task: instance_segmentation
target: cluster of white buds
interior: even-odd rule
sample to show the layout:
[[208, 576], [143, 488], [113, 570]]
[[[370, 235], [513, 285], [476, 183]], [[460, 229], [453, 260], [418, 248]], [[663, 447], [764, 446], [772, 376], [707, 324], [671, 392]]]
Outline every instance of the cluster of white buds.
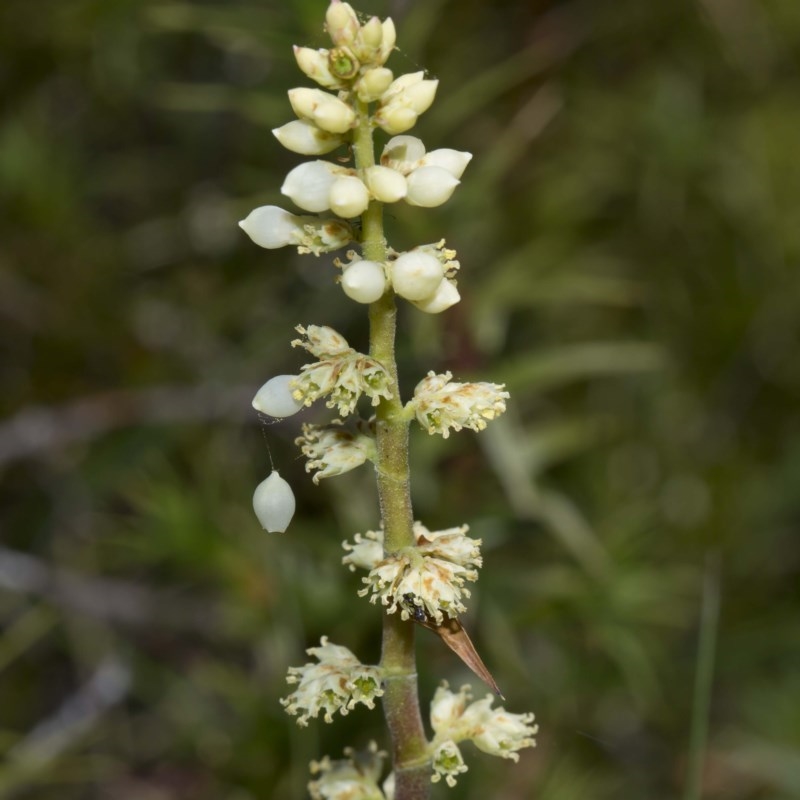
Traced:
[[464, 585], [465, 581], [476, 581], [478, 577], [477, 569], [482, 565], [480, 550], [481, 540], [466, 537], [467, 525], [439, 531], [430, 531], [418, 521], [413, 526], [415, 545], [392, 554], [384, 555], [382, 531], [368, 531], [365, 535], [356, 534], [353, 544], [344, 541], [343, 546], [348, 553], [342, 562], [353, 570], [356, 566], [370, 571], [362, 580], [367, 585], [358, 592], [361, 597], [371, 593], [370, 602], [380, 601], [390, 614], [400, 610], [402, 619], [409, 619], [416, 609], [421, 610], [427, 620], [441, 626], [446, 617], [454, 617], [466, 610], [462, 599], [471, 595]]
[[536, 745], [534, 737], [539, 727], [532, 724], [535, 716], [531, 713], [513, 714], [501, 707], [491, 708], [495, 698], [490, 694], [480, 701], [470, 702], [472, 698], [469, 686], [464, 686], [456, 693], [449, 690], [448, 683], [444, 682], [436, 691], [431, 706], [431, 722], [435, 735], [431, 745], [435, 782], [444, 777], [449, 786], [455, 786], [456, 776], [467, 770], [457, 743], [468, 739], [485, 753], [518, 761], [518, 750]]
[[324, 711], [324, 720], [329, 723], [333, 721], [333, 715], [337, 710], [344, 716], [359, 703], [374, 709], [374, 701], [384, 693], [381, 687], [381, 673], [379, 667], [362, 664], [348, 648], [329, 643], [326, 637], [322, 637], [320, 647], [309, 648], [306, 652], [316, 658], [319, 663], [309, 663], [301, 667], [289, 667], [287, 683], [299, 685], [282, 703], [288, 714], [298, 715], [298, 725], [306, 726], [310, 717], [316, 718], [320, 711]]
[[452, 373], [437, 374], [431, 371], [415, 388], [413, 399], [408, 403], [408, 407], [413, 410], [419, 424], [431, 434], [439, 433], [446, 439], [451, 428], [456, 431], [466, 428], [478, 431], [485, 429], [488, 420], [494, 419], [506, 410], [505, 400], [510, 396], [504, 389], [504, 385], [485, 382], [469, 383], [452, 382]]
[[375, 441], [369, 422], [359, 419], [355, 425], [355, 430], [345, 429], [343, 420], [335, 419], [325, 427], [306, 423], [302, 427], [302, 435], [295, 440], [308, 460], [306, 467], [307, 472], [317, 470], [313, 477], [313, 483], [318, 484], [320, 479], [339, 475], [354, 469], [375, 456]]
[[320, 776], [310, 782], [308, 786], [312, 800], [393, 800], [393, 775], [389, 776], [383, 785], [383, 792], [378, 785], [386, 756], [385, 751], [379, 751], [372, 741], [366, 751], [357, 751], [349, 747], [344, 749], [345, 759], [333, 760], [326, 756], [320, 762], [314, 761], [310, 766], [312, 774]]

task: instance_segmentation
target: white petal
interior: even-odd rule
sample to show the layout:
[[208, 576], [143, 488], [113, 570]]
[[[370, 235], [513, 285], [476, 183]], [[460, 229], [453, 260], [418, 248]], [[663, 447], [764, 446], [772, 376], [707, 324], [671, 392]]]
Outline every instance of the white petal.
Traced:
[[243, 220], [238, 223], [253, 242], [262, 247], [269, 249], [275, 249], [293, 243], [298, 232], [302, 228], [299, 218], [287, 211], [276, 206], [263, 206], [255, 209]]
[[253, 407], [260, 412], [276, 418], [283, 418], [293, 415], [302, 409], [303, 403], [294, 399], [291, 384], [298, 376], [292, 375], [279, 375], [270, 379], [259, 389], [252, 402]]
[[288, 526], [294, 514], [296, 505], [294, 496], [290, 486], [284, 479], [280, 477], [277, 471], [273, 470], [269, 477], [260, 483], [256, 489], [253, 498], [253, 504], [254, 510], [263, 528], [269, 532], [284, 532]]
[[446, 148], [431, 151], [421, 159], [421, 166], [437, 166], [446, 170], [455, 178], [460, 179], [466, 167], [473, 157], [471, 153]]
[[422, 311], [432, 314], [440, 313], [460, 301], [460, 295], [454, 283], [447, 279], [441, 282], [432, 296], [424, 298], [422, 300], [414, 302], [415, 306]]
[[445, 169], [437, 166], [423, 166], [413, 171], [407, 178], [408, 190], [406, 201], [409, 205], [424, 207], [434, 207], [442, 204], [448, 200], [459, 183], [458, 179]]
[[401, 255], [391, 266], [391, 278], [393, 287], [396, 293], [409, 300], [420, 300], [432, 296], [443, 279], [444, 274], [443, 267], [439, 260], [433, 256], [426, 253], [412, 251]]
[[341, 281], [342, 288], [347, 296], [359, 303], [371, 303], [376, 301], [384, 294], [387, 284], [384, 268], [380, 263], [367, 260], [360, 260], [346, 268]]
[[321, 155], [331, 152], [343, 143], [342, 137], [322, 130], [312, 122], [305, 120], [295, 120], [271, 131], [281, 144], [290, 151], [304, 155]]
[[405, 177], [395, 170], [384, 166], [372, 166], [367, 169], [365, 175], [366, 184], [374, 198], [385, 203], [393, 203], [405, 197], [407, 190], [407, 183]]
[[292, 199], [295, 204], [308, 211], [317, 212], [325, 211], [330, 207], [328, 198], [332, 184], [336, 180], [339, 170], [332, 164], [325, 161], [319, 160], [300, 164], [289, 172], [280, 191]]
[[336, 179], [331, 185], [329, 193], [329, 202], [331, 210], [343, 218], [353, 218], [363, 213], [369, 205], [369, 192], [363, 182], [355, 176], [344, 176]]

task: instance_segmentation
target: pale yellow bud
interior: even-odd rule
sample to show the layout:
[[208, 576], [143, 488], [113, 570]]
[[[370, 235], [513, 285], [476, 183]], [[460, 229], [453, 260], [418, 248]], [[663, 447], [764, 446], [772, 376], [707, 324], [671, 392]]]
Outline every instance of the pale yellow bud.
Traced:
[[356, 13], [348, 3], [332, 0], [326, 12], [326, 29], [334, 44], [341, 46], [351, 44], [355, 39], [360, 27]]
[[323, 90], [301, 87], [289, 90], [288, 94], [291, 105], [298, 117], [312, 121], [319, 127], [328, 132], [340, 134], [349, 130], [355, 122], [355, 112], [349, 105]]
[[293, 50], [298, 65], [301, 71], [320, 85], [329, 88], [341, 88], [343, 85], [339, 79], [330, 72], [328, 54], [327, 50], [316, 50], [305, 47], [294, 46]]
[[398, 172], [387, 167], [377, 165], [368, 168], [365, 172], [365, 182], [374, 198], [385, 203], [393, 203], [405, 197], [407, 192], [407, 183], [405, 177]]
[[411, 108], [400, 105], [395, 105], [391, 104], [379, 110], [375, 117], [378, 126], [387, 133], [392, 135], [402, 133], [410, 129], [415, 125], [419, 115]]
[[377, 100], [381, 97], [393, 80], [393, 74], [390, 69], [383, 67], [377, 67], [366, 71], [356, 83], [355, 88], [357, 95], [362, 102], [373, 102]]

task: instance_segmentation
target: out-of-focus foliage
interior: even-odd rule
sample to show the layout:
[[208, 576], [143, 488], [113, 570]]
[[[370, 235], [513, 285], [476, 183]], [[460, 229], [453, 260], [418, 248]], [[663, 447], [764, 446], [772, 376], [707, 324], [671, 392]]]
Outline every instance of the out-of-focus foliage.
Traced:
[[[513, 396], [508, 414], [478, 436], [412, 437], [417, 515], [431, 528], [467, 523], [485, 542], [486, 563], [467, 623], [514, 711], [537, 711], [541, 746], [513, 766], [475, 753], [453, 799], [688, 798], [708, 725], [701, 796], [735, 800], [800, 797], [800, 157], [800, 5], [794, 0], [549, 0], [380, 2], [362, 9], [396, 18], [401, 48], [391, 63], [397, 73], [426, 67], [440, 79], [440, 98], [415, 130], [430, 147], [456, 147], [476, 154], [453, 200], [433, 212], [393, 206], [388, 225], [396, 248], [446, 238], [462, 260], [462, 304], [441, 318], [402, 312], [400, 353], [407, 390], [427, 369], [452, 369], [457, 377], [506, 382]], [[265, 535], [249, 509], [252, 490], [269, 469], [269, 457], [248, 401], [261, 381], [302, 363], [288, 345], [296, 323], [332, 324], [360, 347], [366, 340], [365, 316], [332, 285], [331, 260], [260, 251], [234, 225], [253, 205], [280, 202], [279, 184], [296, 160], [268, 132], [292, 117], [284, 92], [299, 81], [290, 44], [322, 45], [323, 1], [5, 0], [0, 4], [0, 407], [0, 527], [0, 796], [41, 800], [248, 800], [304, 796], [309, 759], [382, 736], [380, 716], [363, 711], [298, 732], [279, 706], [286, 669], [325, 633], [369, 661], [378, 659], [378, 614], [355, 596], [358, 579], [338, 567], [341, 539], [378, 524], [372, 477], [366, 469], [313, 487], [292, 445], [298, 418], [264, 428], [275, 461], [299, 494], [299, 513], [287, 535]], [[444, 676], [456, 684], [468, 677], [434, 638], [421, 631], [421, 679], [427, 697]], [[711, 699], [693, 689], [696, 672], [712, 666]], [[698, 633], [716, 648], [716, 660], [699, 657]]]

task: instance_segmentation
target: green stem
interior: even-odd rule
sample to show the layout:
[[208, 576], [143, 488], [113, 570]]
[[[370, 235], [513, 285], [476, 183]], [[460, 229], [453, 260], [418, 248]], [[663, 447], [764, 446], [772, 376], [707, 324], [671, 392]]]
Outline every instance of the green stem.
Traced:
[[[414, 544], [408, 453], [408, 421], [405, 417], [400, 396], [395, 355], [396, 307], [393, 292], [387, 292], [382, 298], [370, 305], [370, 355], [382, 363], [391, 376], [392, 399], [381, 401], [376, 414], [376, 471], [384, 538], [384, 552], [391, 553]], [[392, 743], [395, 784], [395, 800], [424, 800], [430, 796], [430, 762], [427, 752], [427, 740], [421, 718], [417, 683], [414, 624], [403, 620], [397, 614], [384, 614], [381, 666], [385, 674], [384, 712]], [[374, 200], [362, 216], [362, 251], [366, 259], [383, 262], [387, 259], [387, 249], [383, 226], [382, 204]], [[359, 121], [353, 143], [357, 168], [362, 170], [376, 164], [368, 104], [356, 103]]]

